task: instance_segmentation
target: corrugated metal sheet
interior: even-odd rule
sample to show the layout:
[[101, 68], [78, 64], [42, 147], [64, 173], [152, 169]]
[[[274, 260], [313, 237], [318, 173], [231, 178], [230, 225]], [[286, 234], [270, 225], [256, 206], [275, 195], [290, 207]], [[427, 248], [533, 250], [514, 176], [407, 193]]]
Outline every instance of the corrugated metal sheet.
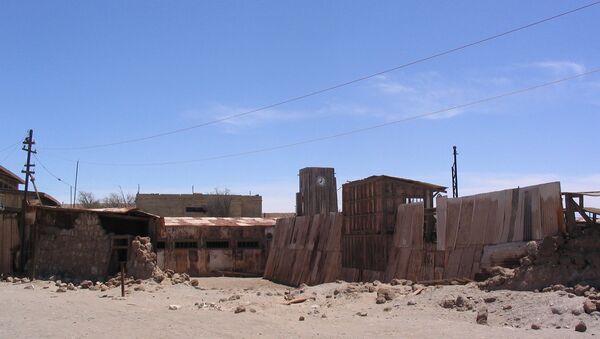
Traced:
[[271, 218], [258, 218], [242, 217], [238, 218], [222, 217], [164, 217], [164, 225], [167, 227], [190, 226], [203, 227], [228, 227], [251, 226], [260, 226], [271, 227], [275, 225], [277, 219]]

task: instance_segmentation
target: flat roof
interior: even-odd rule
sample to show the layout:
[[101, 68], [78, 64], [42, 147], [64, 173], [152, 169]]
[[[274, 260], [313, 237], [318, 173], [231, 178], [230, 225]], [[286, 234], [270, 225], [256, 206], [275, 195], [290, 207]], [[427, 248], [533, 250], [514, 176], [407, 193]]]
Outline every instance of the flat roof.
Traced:
[[241, 217], [236, 218], [228, 217], [164, 217], [164, 226], [169, 227], [189, 226], [200, 227], [204, 226], [213, 227], [231, 227], [242, 226], [240, 227], [249, 226], [263, 226], [265, 227], [274, 226], [276, 222], [275, 218], [263, 218]]

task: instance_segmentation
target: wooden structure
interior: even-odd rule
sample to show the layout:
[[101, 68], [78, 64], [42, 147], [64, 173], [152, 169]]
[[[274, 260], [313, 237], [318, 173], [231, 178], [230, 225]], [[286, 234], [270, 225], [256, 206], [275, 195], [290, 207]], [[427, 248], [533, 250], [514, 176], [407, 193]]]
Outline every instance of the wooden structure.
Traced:
[[19, 186], [20, 185], [25, 183], [24, 180], [19, 177], [15, 174], [4, 167], [0, 165], [0, 189], [13, 190], [18, 190]]
[[593, 192], [566, 192], [562, 194], [565, 202], [565, 211], [564, 209], [566, 223], [569, 228], [579, 225], [591, 225], [600, 223], [600, 209], [597, 208], [585, 207], [584, 202], [584, 196], [593, 197], [600, 197], [600, 191], [595, 191]]
[[264, 278], [277, 282], [293, 286], [297, 286], [303, 283], [312, 285], [335, 281], [340, 276], [341, 260], [340, 241], [343, 217], [342, 213], [325, 213], [311, 216], [302, 216], [277, 220], [272, 245], [264, 274]]
[[170, 269], [180, 273], [186, 273], [192, 276], [239, 275], [246, 276], [262, 276], [266, 264], [275, 223], [275, 219], [257, 218], [175, 217], [165, 217], [162, 221], [156, 239], [158, 266], [164, 269]]
[[[561, 200], [560, 183], [555, 182], [545, 184], [488, 193], [452, 199], [441, 197], [437, 197], [437, 239], [436, 250], [445, 252], [443, 278], [472, 278], [479, 272], [482, 265], [482, 253], [491, 251], [497, 253], [503, 249], [497, 245], [512, 243], [520, 244], [532, 240], [540, 240], [547, 236], [555, 235], [565, 231]], [[506, 247], [510, 251], [518, 251], [518, 248]]]
[[311, 216], [322, 213], [333, 212], [338, 212], [337, 193], [337, 188], [334, 168], [307, 167], [299, 170], [299, 191], [296, 196], [296, 216]]
[[[19, 227], [21, 216], [22, 201], [24, 196], [24, 191], [19, 190], [19, 185], [24, 184], [23, 180], [15, 174], [0, 165], [0, 273], [9, 274], [21, 269], [20, 264], [21, 246], [20, 231]], [[42, 192], [37, 193], [33, 192], [28, 192], [27, 196], [28, 200], [31, 205], [38, 205], [55, 206], [60, 205], [58, 201], [49, 195]]]
[[[420, 229], [419, 233], [421, 237], [430, 240], [434, 239], [435, 224], [433, 204], [433, 200], [435, 195], [446, 191], [446, 187], [408, 179], [381, 175], [343, 184], [343, 208], [344, 220], [342, 240], [342, 250], [343, 256], [342, 263], [345, 279], [367, 281], [377, 279], [383, 279], [387, 268], [399, 222], [403, 225], [406, 210], [397, 208], [406, 204], [419, 203], [421, 211], [420, 217], [411, 221], [416, 223]], [[417, 213], [410, 209], [410, 213]]]

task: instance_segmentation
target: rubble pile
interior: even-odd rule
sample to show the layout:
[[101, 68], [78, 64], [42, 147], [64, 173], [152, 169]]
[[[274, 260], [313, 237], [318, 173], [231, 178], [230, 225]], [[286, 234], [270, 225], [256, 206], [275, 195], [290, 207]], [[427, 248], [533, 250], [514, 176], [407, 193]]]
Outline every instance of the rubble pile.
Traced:
[[136, 236], [134, 240], [131, 243], [131, 254], [127, 264], [127, 272], [137, 278], [144, 279], [148, 279], [155, 276], [160, 276], [160, 268], [157, 267], [157, 258], [156, 254], [152, 249], [152, 245], [149, 237], [144, 237]]
[[509, 269], [496, 267], [486, 273], [492, 276], [479, 284], [481, 288], [487, 289], [533, 290], [539, 290], [560, 284], [566, 286], [589, 285], [600, 289], [600, 244], [600, 230], [593, 228], [581, 228], [572, 231], [567, 235], [563, 235], [547, 237], [541, 241], [530, 241], [527, 245], [527, 255], [520, 259], [520, 266], [514, 269]]

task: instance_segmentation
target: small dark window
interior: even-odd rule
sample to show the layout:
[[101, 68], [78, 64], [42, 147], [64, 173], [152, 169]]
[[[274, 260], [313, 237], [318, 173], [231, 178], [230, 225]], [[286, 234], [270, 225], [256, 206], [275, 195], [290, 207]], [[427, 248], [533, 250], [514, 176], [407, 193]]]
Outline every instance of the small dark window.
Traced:
[[221, 248], [229, 248], [229, 242], [226, 240], [222, 240], [224, 241], [207, 241], [206, 243], [206, 247], [210, 249]]
[[116, 238], [114, 239], [113, 240], [113, 246], [128, 246], [129, 244], [129, 242], [127, 238]]
[[206, 213], [207, 211], [205, 207], [186, 207], [186, 212], [201, 213]]
[[237, 247], [239, 248], [254, 249], [259, 248], [259, 242], [257, 241], [238, 241], [237, 243]]
[[267, 233], [266, 237], [267, 237], [268, 240], [272, 240], [273, 236], [273, 234], [271, 233]]
[[156, 248], [159, 249], [164, 249], [165, 247], [165, 242], [163, 241], [158, 241], [156, 245]]
[[178, 241], [180, 242], [175, 242], [175, 248], [178, 249], [187, 249], [198, 248], [198, 244], [197, 242], [183, 241]]

